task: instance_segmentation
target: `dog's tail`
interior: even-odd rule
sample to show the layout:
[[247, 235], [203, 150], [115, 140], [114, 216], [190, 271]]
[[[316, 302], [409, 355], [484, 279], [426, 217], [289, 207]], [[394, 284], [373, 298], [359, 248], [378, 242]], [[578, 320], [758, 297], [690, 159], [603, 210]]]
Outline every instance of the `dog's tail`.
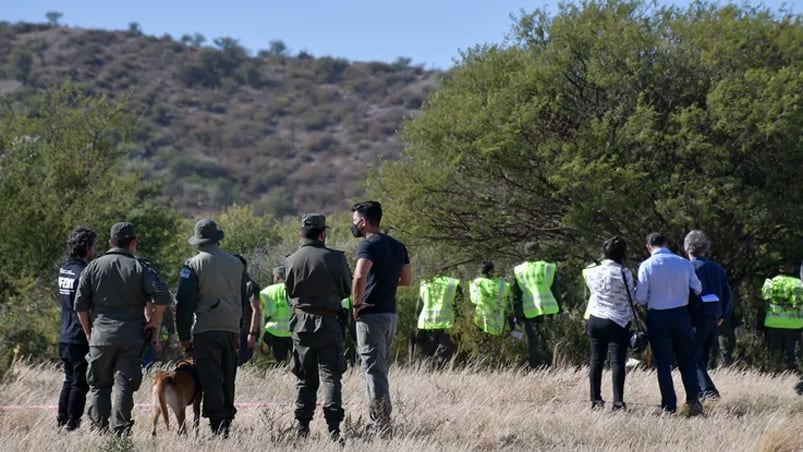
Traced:
[[166, 401], [165, 398], [165, 392], [168, 388], [168, 387], [174, 383], [174, 376], [172, 373], [165, 376], [159, 389], [159, 406], [161, 413], [164, 418], [167, 430], [169, 430], [169, 419]]
[[152, 392], [153, 418], [152, 419], [152, 435], [155, 436], [159, 415], [161, 414], [164, 419], [167, 431], [169, 428], [169, 419], [165, 397], [165, 392], [168, 387], [173, 381], [173, 375], [166, 373], [161, 376], [153, 387]]

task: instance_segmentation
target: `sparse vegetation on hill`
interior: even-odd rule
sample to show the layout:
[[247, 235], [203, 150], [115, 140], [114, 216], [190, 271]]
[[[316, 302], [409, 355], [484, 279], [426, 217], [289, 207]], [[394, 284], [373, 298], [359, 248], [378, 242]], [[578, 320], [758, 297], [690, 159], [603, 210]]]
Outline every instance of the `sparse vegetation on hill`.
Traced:
[[218, 211], [232, 203], [253, 204], [257, 211], [280, 217], [306, 210], [337, 210], [361, 194], [367, 165], [398, 158], [404, 144], [396, 133], [406, 118], [414, 114], [444, 74], [410, 65], [409, 59], [400, 58], [394, 63], [354, 62], [332, 57], [313, 58], [307, 54], [289, 55], [284, 44], [276, 40], [253, 56], [232, 37], [217, 37], [204, 47], [205, 37], [198, 35], [179, 38], [147, 36], [135, 22], [127, 31], [88, 30], [58, 26], [58, 16], [49, 15], [49, 24], [0, 23], [0, 95], [22, 101], [41, 90], [70, 80], [91, 93], [107, 92], [113, 97], [130, 95], [129, 110], [139, 123], [131, 165], [162, 185], [162, 194], [187, 213]]

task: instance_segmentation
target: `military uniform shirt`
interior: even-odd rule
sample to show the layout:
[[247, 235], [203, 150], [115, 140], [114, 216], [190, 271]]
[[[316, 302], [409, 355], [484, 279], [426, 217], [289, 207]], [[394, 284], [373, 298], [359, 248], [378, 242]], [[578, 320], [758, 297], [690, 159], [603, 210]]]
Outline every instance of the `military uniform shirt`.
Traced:
[[158, 305], [167, 305], [172, 301], [168, 288], [158, 275], [144, 260], [136, 258], [125, 249], [112, 248], [104, 255], [92, 261], [82, 273], [75, 298], [75, 312], [89, 312], [92, 319], [92, 331], [90, 339], [90, 346], [138, 343], [143, 340], [145, 320], [144, 309], [147, 301], [152, 301]]

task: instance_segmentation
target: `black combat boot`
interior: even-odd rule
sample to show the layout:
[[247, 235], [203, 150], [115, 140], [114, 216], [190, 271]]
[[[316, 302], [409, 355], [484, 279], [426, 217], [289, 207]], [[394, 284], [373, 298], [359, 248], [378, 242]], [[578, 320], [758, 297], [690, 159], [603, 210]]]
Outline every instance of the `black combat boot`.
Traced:
[[310, 432], [309, 428], [310, 420], [297, 420], [296, 429], [296, 437], [299, 439], [307, 439]]

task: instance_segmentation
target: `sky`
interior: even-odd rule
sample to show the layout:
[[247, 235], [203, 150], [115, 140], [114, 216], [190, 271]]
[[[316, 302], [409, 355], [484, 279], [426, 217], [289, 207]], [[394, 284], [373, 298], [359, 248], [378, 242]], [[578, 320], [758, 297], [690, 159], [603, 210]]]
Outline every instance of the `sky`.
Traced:
[[[552, 14], [558, 11], [557, 0], [539, 1], [509, 0], [283, 0], [216, 0], [0, 0], [0, 21], [46, 23], [45, 14], [50, 11], [62, 12], [61, 24], [74, 27], [113, 30], [127, 30], [131, 22], [136, 22], [145, 34], [159, 36], [168, 33], [176, 40], [184, 34], [201, 33], [210, 45], [215, 37], [232, 37], [254, 54], [259, 50], [268, 48], [271, 41], [281, 40], [292, 55], [304, 51], [316, 57], [329, 56], [356, 61], [376, 61], [391, 62], [400, 57], [410, 58], [413, 65], [421, 65], [428, 69], [447, 69], [460, 59], [460, 51], [484, 43], [503, 44], [514, 23], [511, 16], [541, 8]], [[803, 0], [750, 0], [749, 5], [763, 4], [775, 12], [783, 5], [799, 15]]]

